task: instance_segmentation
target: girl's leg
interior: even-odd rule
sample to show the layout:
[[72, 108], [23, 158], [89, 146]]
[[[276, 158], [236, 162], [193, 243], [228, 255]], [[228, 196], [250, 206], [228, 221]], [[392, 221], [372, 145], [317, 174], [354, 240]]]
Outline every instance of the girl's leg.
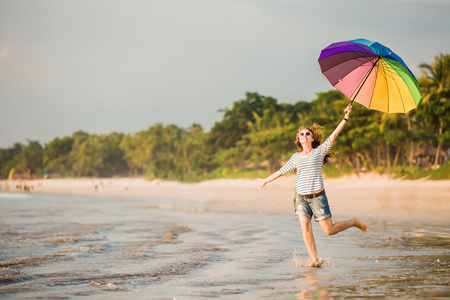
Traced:
[[355, 217], [350, 218], [352, 219], [337, 222], [333, 224], [332, 222], [332, 218], [330, 216], [329, 218], [319, 221], [322, 228], [325, 234], [329, 235], [333, 235], [337, 233], [347, 229], [354, 226], [355, 227], [359, 228], [361, 231], [366, 232], [367, 228], [365, 224]]
[[303, 237], [306, 247], [313, 262], [313, 264], [318, 262], [319, 260], [316, 248], [315, 240], [314, 239], [311, 221], [311, 219], [305, 216], [299, 215], [299, 220], [301, 225], [303, 236]]

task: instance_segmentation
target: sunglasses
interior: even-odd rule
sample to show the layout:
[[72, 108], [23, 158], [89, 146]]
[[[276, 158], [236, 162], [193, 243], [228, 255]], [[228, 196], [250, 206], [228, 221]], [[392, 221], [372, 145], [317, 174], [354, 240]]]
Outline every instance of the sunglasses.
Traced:
[[307, 133], [300, 132], [299, 135], [302, 136], [310, 136], [311, 134], [311, 132], [305, 132]]

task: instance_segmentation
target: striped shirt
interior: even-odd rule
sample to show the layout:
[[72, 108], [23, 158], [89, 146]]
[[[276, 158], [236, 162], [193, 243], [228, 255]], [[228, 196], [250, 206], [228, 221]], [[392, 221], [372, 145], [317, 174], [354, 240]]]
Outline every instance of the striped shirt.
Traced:
[[306, 195], [311, 194], [323, 188], [324, 188], [323, 177], [322, 178], [323, 159], [333, 145], [329, 136], [326, 141], [310, 152], [307, 156], [301, 157], [298, 152], [294, 153], [289, 160], [281, 167], [280, 172], [284, 175], [295, 169], [297, 170], [296, 189], [297, 194]]

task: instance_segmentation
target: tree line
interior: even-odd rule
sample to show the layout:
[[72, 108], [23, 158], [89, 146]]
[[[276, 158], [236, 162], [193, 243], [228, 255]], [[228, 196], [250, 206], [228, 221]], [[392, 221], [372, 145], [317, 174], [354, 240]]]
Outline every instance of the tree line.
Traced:
[[[0, 149], [0, 176], [7, 178], [13, 169], [19, 174], [49, 175], [55, 177], [74, 177], [87, 176], [102, 177], [143, 175], [154, 178], [188, 181], [231, 176], [235, 174], [241, 176], [249, 172], [273, 172], [297, 150], [294, 141], [299, 125], [316, 122], [324, 126], [326, 138], [342, 119], [344, 109], [350, 101], [336, 89], [325, 92], [317, 93], [317, 97], [311, 101], [300, 101], [294, 104], [278, 103], [277, 99], [255, 93], [246, 93], [244, 99], [234, 102], [231, 108], [222, 109], [223, 118], [206, 133], [200, 124], [193, 124], [187, 129], [173, 124], [165, 125], [159, 123], [152, 126], [147, 130], [129, 134], [115, 132], [99, 135], [78, 131], [62, 138], [56, 138], [43, 146], [37, 141], [28, 141], [28, 145], [17, 143], [10, 148]], [[418, 78], [423, 98], [418, 108], [406, 114], [387, 114], [367, 109], [355, 103], [351, 118], [332, 149], [337, 153], [326, 167], [326, 172], [338, 174], [354, 171], [369, 170], [411, 169], [416, 164], [414, 150], [426, 144], [431, 145], [437, 149], [434, 164], [442, 160], [439, 153], [448, 153], [450, 142], [450, 133], [448, 129], [450, 114], [449, 96], [450, 92], [450, 54], [438, 54], [432, 64], [421, 64], [422, 77]]]

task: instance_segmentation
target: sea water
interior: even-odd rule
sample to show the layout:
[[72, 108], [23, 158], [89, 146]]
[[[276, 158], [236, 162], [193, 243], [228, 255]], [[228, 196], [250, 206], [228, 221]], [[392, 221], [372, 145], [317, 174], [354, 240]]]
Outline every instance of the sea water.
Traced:
[[100, 196], [0, 193], [0, 299], [195, 299], [212, 298], [235, 299], [293, 299], [359, 297], [417, 298], [450, 296], [450, 233], [449, 224], [422, 223], [375, 219], [363, 220], [369, 227], [365, 234], [354, 227], [333, 236], [326, 236], [316, 222], [313, 227], [319, 255], [325, 261], [320, 268], [308, 267], [308, 255], [303, 242], [299, 222], [294, 214], [256, 214], [209, 210], [200, 203], [179, 200]]

